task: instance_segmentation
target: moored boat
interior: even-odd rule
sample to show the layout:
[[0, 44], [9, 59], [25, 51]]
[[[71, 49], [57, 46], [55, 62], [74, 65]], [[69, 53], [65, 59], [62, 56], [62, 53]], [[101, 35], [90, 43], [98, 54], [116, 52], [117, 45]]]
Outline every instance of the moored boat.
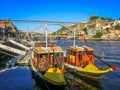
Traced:
[[39, 77], [37, 78], [41, 78], [44, 84], [48, 86], [47, 87], [51, 86], [52, 84], [53, 88], [55, 86], [66, 86], [67, 84], [66, 80], [62, 71], [62, 65], [64, 57], [63, 55], [63, 51], [61, 47], [60, 46], [56, 46], [55, 42], [51, 41], [53, 42], [49, 42], [48, 45], [50, 46], [46, 47], [45, 48], [46, 44], [44, 41], [43, 43], [41, 42], [36, 44], [36, 47], [34, 48], [33, 49], [34, 54], [32, 59], [30, 61], [31, 68], [34, 73], [35, 74], [37, 74], [35, 75]]
[[110, 67], [106, 69], [103, 69], [95, 65], [94, 60], [95, 56], [94, 55], [94, 49], [90, 47], [86, 46], [81, 47], [75, 46], [70, 46], [66, 48], [66, 59], [65, 64], [64, 64], [66, 69], [69, 71], [76, 73], [78, 75], [86, 77], [93, 79], [97, 79], [98, 77], [114, 70], [114, 69]]

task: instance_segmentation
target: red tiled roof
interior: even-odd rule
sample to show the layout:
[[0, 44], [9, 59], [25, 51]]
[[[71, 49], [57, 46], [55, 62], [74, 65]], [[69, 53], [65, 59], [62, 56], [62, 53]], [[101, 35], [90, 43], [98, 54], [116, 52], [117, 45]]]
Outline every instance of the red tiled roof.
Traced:
[[3, 29], [5, 28], [5, 24], [4, 23], [0, 23], [0, 28], [4, 28]]

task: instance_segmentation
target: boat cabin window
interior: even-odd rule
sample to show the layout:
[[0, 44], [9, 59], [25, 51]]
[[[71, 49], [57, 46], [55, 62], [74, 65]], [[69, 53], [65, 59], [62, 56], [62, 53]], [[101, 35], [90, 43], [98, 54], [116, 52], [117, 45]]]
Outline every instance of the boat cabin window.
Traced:
[[82, 62], [82, 56], [83, 52], [81, 50], [78, 55], [78, 58], [79, 62]]
[[58, 57], [63, 56], [63, 53], [56, 53], [54, 54]]
[[67, 54], [70, 54], [70, 50], [66, 50]]
[[35, 57], [37, 57], [39, 55], [35, 53], [34, 56]]
[[76, 54], [75, 50], [73, 53], [72, 51], [72, 55], [76, 55]]
[[40, 53], [39, 58], [46, 58], [47, 56], [47, 54], [41, 54]]
[[63, 56], [63, 53], [59, 53], [59, 56]]
[[90, 51], [90, 54], [94, 54], [94, 51]]
[[95, 51], [85, 51], [84, 53], [88, 55], [88, 54], [92, 54], [93, 56], [94, 52]]

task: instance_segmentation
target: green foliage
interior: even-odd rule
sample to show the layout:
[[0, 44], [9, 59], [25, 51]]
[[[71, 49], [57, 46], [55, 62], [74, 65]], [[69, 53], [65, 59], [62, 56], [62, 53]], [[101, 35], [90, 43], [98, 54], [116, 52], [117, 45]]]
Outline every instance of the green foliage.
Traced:
[[16, 37], [16, 32], [8, 32], [7, 35], [8, 36], [12, 37]]
[[84, 31], [87, 36], [88, 34], [87, 29], [85, 28], [82, 30]]
[[106, 20], [106, 18], [104, 17], [99, 18], [102, 20]]
[[110, 22], [115, 20], [111, 18], [107, 18], [107, 20]]
[[27, 43], [24, 43], [25, 46], [31, 47], [31, 45]]
[[16, 37], [16, 32], [12, 32], [13, 37]]
[[120, 30], [120, 25], [118, 23], [115, 27], [115, 30]]
[[101, 32], [97, 32], [95, 36], [97, 38], [101, 38], [102, 35], [103, 37], [103, 33]]
[[106, 31], [109, 31], [109, 28], [106, 28]]
[[73, 28], [77, 26], [76, 24], [71, 26], [73, 27]]
[[52, 35], [57, 35], [58, 32], [53, 32]]
[[64, 31], [69, 29], [67, 28], [63, 26], [63, 27], [56, 32], [56, 34], [62, 34], [63, 30]]
[[62, 28], [57, 31], [63, 31], [67, 29], [66, 27], [62, 27]]
[[92, 16], [91, 16], [90, 20], [94, 20], [99, 19], [99, 16], [95, 15], [94, 15]]
[[100, 19], [103, 20], [108, 20], [110, 22], [115, 20], [111, 18], [109, 18], [101, 17]]

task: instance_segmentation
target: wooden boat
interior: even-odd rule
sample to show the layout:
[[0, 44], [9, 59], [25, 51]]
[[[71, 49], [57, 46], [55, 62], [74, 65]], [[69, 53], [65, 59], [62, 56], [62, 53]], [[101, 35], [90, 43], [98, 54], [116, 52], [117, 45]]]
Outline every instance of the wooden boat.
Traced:
[[56, 86], [66, 86], [67, 84], [66, 80], [62, 71], [61, 72], [62, 68], [62, 65], [64, 57], [63, 55], [63, 51], [61, 47], [60, 46], [56, 46], [56, 43], [52, 41], [53, 42], [49, 42], [48, 45], [50, 46], [46, 47], [45, 48], [46, 44], [45, 42], [40, 42], [35, 44], [36, 47], [33, 48], [33, 57], [30, 61], [31, 68], [35, 75], [37, 75], [38, 78], [42, 79], [42, 80], [47, 87], [48, 87], [52, 85], [53, 87]]
[[87, 77], [89, 78], [96, 79], [100, 76], [106, 73], [113, 71], [113, 69], [111, 67], [106, 69], [99, 68], [99, 67], [94, 64], [94, 49], [90, 47], [84, 46], [82, 47], [70, 46], [66, 48], [66, 59], [65, 64], [64, 64], [66, 69], [69, 71], [73, 72], [81, 76]]

